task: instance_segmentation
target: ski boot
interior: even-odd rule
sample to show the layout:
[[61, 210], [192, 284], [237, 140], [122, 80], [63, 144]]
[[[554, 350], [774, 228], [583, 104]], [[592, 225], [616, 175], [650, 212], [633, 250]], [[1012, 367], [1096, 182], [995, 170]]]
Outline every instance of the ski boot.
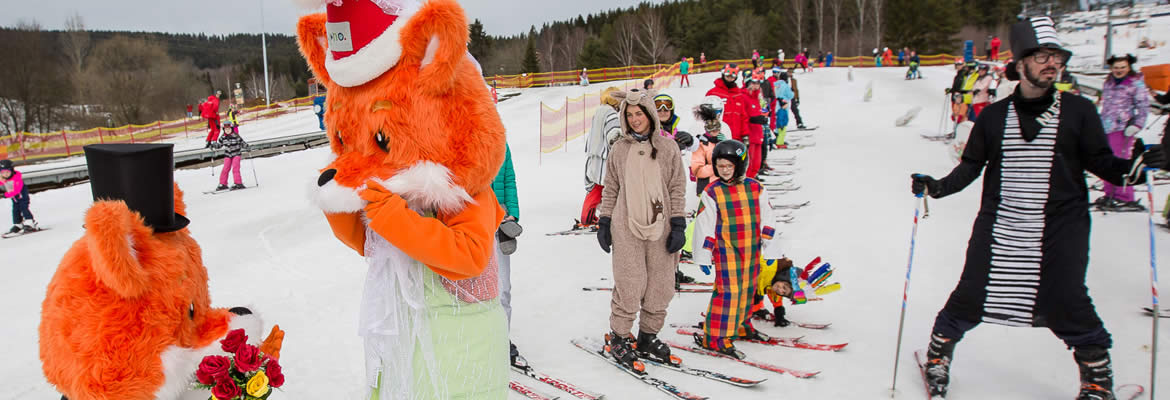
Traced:
[[1090, 204], [1091, 207], [1102, 208], [1111, 202], [1112, 199], [1108, 196], [1101, 196], [1091, 203]]
[[739, 330], [739, 337], [746, 340], [752, 340], [764, 342], [767, 342], [771, 340], [770, 336], [753, 327], [749, 320], [744, 322]]
[[659, 340], [655, 334], [639, 332], [637, 342], [635, 347], [638, 357], [647, 359], [666, 364], [677, 366], [681, 366], [681, 359], [671, 354], [670, 347]]
[[738, 350], [728, 339], [720, 339], [714, 338], [710, 341], [705, 340], [704, 335], [699, 333], [694, 333], [693, 336], [695, 342], [699, 347], [719, 353], [742, 361], [746, 356], [743, 352]]
[[24, 233], [29, 233], [34, 232], [38, 230], [38, 226], [35, 220], [30, 219], [23, 222], [22, 231]]
[[949, 369], [953, 354], [957, 341], [943, 337], [937, 334], [932, 334], [930, 344], [926, 356], [926, 363], [925, 367], [926, 383], [931, 398], [945, 398], [946, 396], [949, 383]]
[[13, 225], [13, 227], [6, 233], [10, 234], [14, 234], [21, 233], [23, 229], [22, 225], [16, 224], [18, 225]]
[[605, 352], [615, 359], [617, 363], [638, 375], [642, 375], [646, 374], [644, 365], [641, 361], [637, 360], [637, 355], [634, 349], [633, 338], [628, 335], [621, 335], [615, 332], [611, 332], [605, 335]]
[[1116, 400], [1113, 391], [1113, 376], [1110, 357], [1106, 349], [1099, 346], [1083, 346], [1075, 349], [1074, 358], [1079, 368], [1081, 385], [1077, 400]]
[[787, 327], [791, 325], [791, 322], [785, 318], [786, 312], [783, 306], [776, 306], [773, 314], [774, 318], [773, 323], [775, 327]]
[[510, 348], [510, 362], [511, 366], [515, 369], [521, 370], [525, 370], [529, 369], [529, 365], [525, 358], [518, 353], [517, 347], [513, 343], [509, 342]]
[[218, 185], [215, 190], [218, 191], [228, 190], [230, 188], [225, 184], [220, 184], [222, 185]]
[[233, 184], [235, 185], [231, 186], [230, 190], [234, 190], [245, 189], [246, 187], [242, 184]]
[[682, 283], [692, 283], [696, 282], [695, 279], [686, 275], [680, 271], [676, 270], [676, 282], [681, 284]]

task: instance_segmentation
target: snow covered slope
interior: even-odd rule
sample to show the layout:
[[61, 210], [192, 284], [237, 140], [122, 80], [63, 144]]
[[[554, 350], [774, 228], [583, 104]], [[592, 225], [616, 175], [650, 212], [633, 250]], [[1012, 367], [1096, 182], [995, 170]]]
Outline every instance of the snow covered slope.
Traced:
[[[796, 181], [804, 188], [781, 197], [783, 201], [812, 200], [811, 206], [795, 211], [796, 221], [781, 226], [786, 254], [802, 265], [818, 254], [834, 265], [844, 289], [812, 304], [787, 307], [791, 320], [833, 322], [831, 329], [819, 331], [761, 326], [764, 332], [829, 343], [847, 341], [851, 344], [839, 354], [741, 344], [751, 359], [802, 369], [824, 371], [818, 378], [800, 380], [700, 355], [681, 354], [687, 364], [751, 378], [769, 378], [761, 387], [746, 390], [649, 366], [652, 374], [690, 392], [718, 399], [773, 399], [782, 398], [887, 399], [914, 204], [907, 179], [912, 171], [943, 177], [953, 165], [944, 145], [923, 140], [919, 135], [935, 133], [951, 68], [924, 68], [926, 80], [904, 81], [902, 68], [856, 69], [851, 83], [842, 68], [797, 74], [806, 124], [821, 126], [813, 135], [816, 147], [774, 154], [798, 157]], [[203, 248], [215, 306], [246, 305], [287, 331], [282, 360], [289, 381], [274, 399], [356, 399], [361, 392], [362, 347], [355, 328], [366, 263], [332, 236], [320, 212], [310, 207], [305, 194], [327, 156], [327, 149], [315, 149], [255, 161], [261, 187], [212, 196], [200, 193], [217, 184], [207, 169], [178, 171], [175, 178], [187, 194], [190, 229]], [[568, 228], [580, 211], [583, 195], [583, 141], [578, 138], [561, 151], [538, 155], [538, 102], [579, 96], [583, 87], [529, 89], [500, 105], [515, 163], [524, 232], [513, 260], [513, 340], [534, 367], [615, 399], [666, 399], [663, 395], [573, 347], [568, 340], [583, 335], [598, 337], [608, 330], [609, 293], [580, 291], [583, 286], [610, 285], [610, 259], [591, 236], [545, 237], [544, 233]], [[81, 234], [82, 214], [91, 201], [88, 184], [34, 194], [31, 208], [47, 231], [0, 242], [4, 279], [0, 279], [0, 301], [5, 307], [0, 346], [0, 399], [48, 399], [57, 397], [40, 372], [36, 332], [44, 290], [64, 252]], [[1070, 352], [1049, 331], [984, 325], [971, 332], [956, 351], [951, 399], [1068, 399], [1077, 393], [1077, 371]], [[1088, 286], [1115, 341], [1114, 365], [1119, 383], [1148, 383], [1149, 320], [1137, 311], [1149, 302], [1149, 266], [1145, 214], [1095, 215]], [[921, 222], [898, 383], [899, 399], [923, 399], [922, 387], [911, 353], [926, 344], [933, 318], [956, 283], [979, 199], [980, 181], [966, 191], [931, 204], [931, 216]], [[680, 293], [671, 303], [667, 323], [694, 323], [705, 310], [709, 295]], [[669, 88], [687, 128], [693, 120], [688, 110], [700, 100], [717, 75], [693, 75], [693, 89]], [[924, 111], [906, 127], [894, 127], [895, 119], [916, 105]], [[1166, 232], [1157, 232], [1160, 253], [1170, 255]], [[549, 394], [557, 390], [521, 377], [513, 377]], [[862, 101], [866, 84], [872, 81], [876, 92], [871, 102]], [[305, 130], [316, 129], [316, 120], [297, 115]], [[245, 183], [252, 186], [251, 161], [244, 162]], [[666, 329], [661, 337], [683, 342], [688, 339]], [[691, 265], [682, 266], [689, 275], [710, 280]], [[1161, 380], [1167, 383], [1170, 372], [1163, 366]], [[302, 129], [281, 125], [271, 129]]]

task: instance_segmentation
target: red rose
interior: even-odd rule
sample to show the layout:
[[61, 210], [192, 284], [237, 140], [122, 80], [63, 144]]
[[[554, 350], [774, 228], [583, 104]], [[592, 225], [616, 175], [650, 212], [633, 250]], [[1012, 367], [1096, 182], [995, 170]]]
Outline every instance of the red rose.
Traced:
[[216, 399], [223, 400], [231, 400], [243, 394], [241, 389], [237, 386], [233, 380], [229, 379], [226, 379], [219, 382], [212, 390], [212, 394]]
[[248, 338], [243, 329], [237, 329], [228, 333], [228, 334], [221, 342], [223, 351], [231, 353], [235, 353], [241, 345], [245, 344]]
[[259, 350], [256, 346], [244, 344], [237, 350], [234, 358], [237, 370], [244, 373], [258, 370], [263, 362], [263, 359], [261, 359]]
[[265, 370], [265, 374], [269, 379], [269, 386], [277, 388], [281, 387], [283, 385], [285, 378], [282, 372], [282, 368], [276, 359], [270, 359], [267, 363]]
[[213, 355], [204, 357], [197, 370], [196, 375], [199, 382], [205, 384], [210, 385], [220, 381], [227, 377], [231, 369], [231, 361], [226, 357]]

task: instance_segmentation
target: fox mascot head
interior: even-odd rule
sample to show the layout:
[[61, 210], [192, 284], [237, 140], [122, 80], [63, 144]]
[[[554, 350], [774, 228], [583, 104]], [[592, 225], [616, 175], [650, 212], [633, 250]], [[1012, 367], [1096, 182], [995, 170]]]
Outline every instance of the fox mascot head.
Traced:
[[216, 308], [211, 306], [207, 271], [201, 259], [201, 249], [188, 231], [182, 192], [172, 183], [172, 145], [130, 144], [85, 146], [95, 202], [84, 215], [84, 234], [65, 254], [47, 289], [39, 331], [40, 356], [46, 379], [71, 400], [102, 399], [176, 399], [189, 394], [195, 371], [204, 355], [223, 354], [218, 342], [232, 329], [243, 328], [251, 338], [259, 339], [260, 321], [248, 308]]
[[478, 193], [488, 189], [504, 157], [505, 132], [476, 62], [467, 52], [469, 32], [462, 8], [453, 0], [431, 0], [422, 5], [412, 0], [299, 0], [310, 5], [327, 4], [327, 12], [303, 16], [298, 23], [298, 38], [301, 50], [318, 80], [327, 87], [325, 123], [334, 159], [323, 169], [311, 198], [325, 212], [360, 212], [365, 204], [359, 195], [367, 180], [375, 180], [404, 199], [416, 211], [457, 212]]

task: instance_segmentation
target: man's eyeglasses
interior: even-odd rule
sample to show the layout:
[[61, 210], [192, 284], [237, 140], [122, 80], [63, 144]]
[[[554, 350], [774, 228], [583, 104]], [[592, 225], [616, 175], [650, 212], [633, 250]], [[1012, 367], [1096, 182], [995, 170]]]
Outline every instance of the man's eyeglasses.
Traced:
[[1030, 56], [1036, 63], [1043, 64], [1047, 63], [1053, 60], [1058, 64], [1065, 64], [1064, 54], [1055, 52], [1038, 51], [1034, 53]]

